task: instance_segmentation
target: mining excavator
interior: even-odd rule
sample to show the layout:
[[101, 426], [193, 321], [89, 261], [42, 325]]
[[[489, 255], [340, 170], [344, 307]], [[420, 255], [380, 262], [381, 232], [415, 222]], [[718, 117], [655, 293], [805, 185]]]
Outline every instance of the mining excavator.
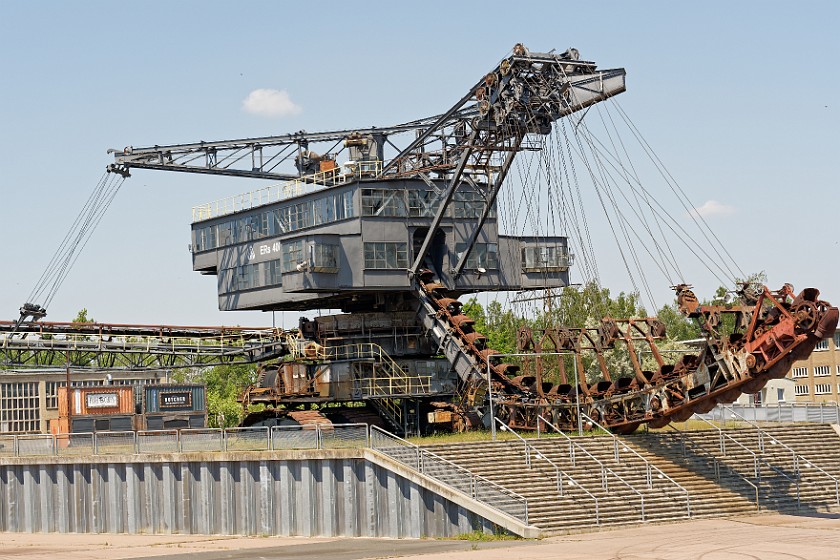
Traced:
[[[654, 317], [624, 318], [604, 317], [600, 324], [519, 329], [516, 360], [493, 350], [459, 301], [467, 294], [562, 289], [568, 285], [574, 258], [566, 235], [505, 233], [499, 215], [499, 200], [517, 155], [545, 149], [543, 140], [572, 116], [582, 119], [591, 107], [625, 91], [625, 69], [600, 69], [571, 48], [563, 52], [534, 52], [519, 44], [443, 114], [398, 125], [209, 142], [114, 149], [110, 173], [125, 179], [134, 168], [221, 175], [273, 182], [253, 191], [193, 208], [191, 247], [194, 271], [216, 276], [220, 310], [306, 311], [328, 309], [342, 312], [301, 319], [298, 329], [276, 333], [270, 343], [271, 359], [260, 363], [258, 380], [242, 397], [243, 405], [264, 404], [265, 409], [246, 417], [246, 425], [269, 425], [317, 417], [336, 403], [370, 405], [393, 430], [406, 434], [490, 426], [494, 416], [517, 429], [539, 429], [542, 418], [571, 431], [585, 418], [618, 432], [630, 432], [645, 423], [657, 428], [757, 391], [770, 379], [784, 376], [793, 361], [807, 356], [822, 338], [834, 335], [839, 310], [820, 299], [816, 288], [795, 293], [788, 284], [776, 291], [746, 283], [736, 290], [734, 302], [702, 306], [687, 283], [674, 286], [680, 311], [699, 324], [703, 335], [696, 349], [668, 364], [658, 346], [667, 336], [663, 324]], [[612, 371], [604, 357], [607, 352], [625, 352], [630, 368]]]

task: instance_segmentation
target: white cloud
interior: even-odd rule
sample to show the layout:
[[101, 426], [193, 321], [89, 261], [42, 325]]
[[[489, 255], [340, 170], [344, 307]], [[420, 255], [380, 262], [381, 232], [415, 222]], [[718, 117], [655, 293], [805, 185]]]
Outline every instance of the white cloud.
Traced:
[[705, 218], [721, 216], [726, 216], [734, 214], [736, 210], [734, 207], [723, 204], [715, 200], [708, 200], [703, 205], [696, 208], [693, 210], [700, 216]]
[[302, 108], [292, 101], [287, 91], [261, 88], [251, 92], [242, 103], [242, 109], [247, 112], [252, 114], [271, 117], [283, 117], [296, 115], [302, 112]]

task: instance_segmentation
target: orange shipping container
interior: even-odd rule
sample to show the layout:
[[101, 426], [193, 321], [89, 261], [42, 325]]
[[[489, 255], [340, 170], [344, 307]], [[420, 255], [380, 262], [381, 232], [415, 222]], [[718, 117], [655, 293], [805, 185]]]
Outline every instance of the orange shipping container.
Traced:
[[49, 421], [49, 427], [50, 433], [54, 435], [65, 434], [69, 432], [69, 421], [67, 417], [62, 417], [58, 418], [54, 418]]
[[[72, 389], [70, 396], [71, 404], [71, 412], [70, 416], [87, 415], [134, 414], [135, 410], [134, 392], [131, 387], [98, 386], [94, 387], [80, 387]], [[58, 387], [58, 401], [59, 417], [68, 417], [68, 404], [67, 393], [65, 387]]]

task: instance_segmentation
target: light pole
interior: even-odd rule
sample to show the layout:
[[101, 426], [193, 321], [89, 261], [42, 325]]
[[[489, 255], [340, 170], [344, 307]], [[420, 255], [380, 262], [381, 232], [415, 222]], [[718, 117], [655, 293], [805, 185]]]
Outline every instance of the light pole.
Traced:
[[[72, 407], [70, 372], [70, 361], [69, 348], [68, 348], [65, 355], [66, 361], [65, 378], [67, 409], [67, 432], [72, 433], [71, 425]], [[59, 422], [59, 433], [61, 427]]]
[[488, 395], [490, 411], [491, 433], [492, 440], [496, 440], [495, 412], [494, 414], [492, 392], [491, 374], [490, 363], [490, 357], [489, 352], [486, 358], [486, 371], [488, 391]]
[[580, 384], [578, 377], [578, 369], [577, 360], [573, 359], [574, 372], [575, 384], [576, 406], [576, 415], [577, 419], [578, 431], [579, 436], [582, 436], [582, 422], [580, 406], [580, 400], [579, 396]]

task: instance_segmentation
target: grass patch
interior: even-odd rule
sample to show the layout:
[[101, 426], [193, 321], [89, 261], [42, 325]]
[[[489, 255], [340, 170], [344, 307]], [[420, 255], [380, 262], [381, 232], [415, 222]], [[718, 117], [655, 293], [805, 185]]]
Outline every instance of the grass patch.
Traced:
[[[459, 443], [488, 442], [493, 440], [490, 430], [481, 429], [460, 433], [448, 433], [444, 432], [423, 436], [414, 436], [406, 439], [416, 445], [455, 444]], [[715, 429], [707, 423], [700, 420], [690, 420], [672, 425], [681, 431], [689, 431], [710, 430]], [[571, 438], [604, 436], [611, 434], [599, 429], [585, 431], [579, 436], [576, 430], [564, 433]], [[677, 433], [667, 427], [653, 429], [644, 424], [634, 433], [641, 434], [648, 432], [657, 433]], [[517, 437], [509, 432], [497, 429], [495, 441], [520, 441]], [[728, 420], [725, 424], [725, 429], [746, 428], [752, 428], [747, 422]], [[532, 440], [537, 438], [537, 431], [517, 430], [517, 435], [526, 440]], [[554, 432], [541, 432], [538, 439], [564, 439], [561, 435]], [[720, 422], [713, 422], [716, 428], [720, 426]]]
[[508, 533], [502, 530], [498, 529], [491, 533], [487, 533], [477, 529], [468, 533], [463, 533], [445, 540], [457, 540], [475, 542], [488, 542], [501, 541], [522, 540], [522, 537]]

